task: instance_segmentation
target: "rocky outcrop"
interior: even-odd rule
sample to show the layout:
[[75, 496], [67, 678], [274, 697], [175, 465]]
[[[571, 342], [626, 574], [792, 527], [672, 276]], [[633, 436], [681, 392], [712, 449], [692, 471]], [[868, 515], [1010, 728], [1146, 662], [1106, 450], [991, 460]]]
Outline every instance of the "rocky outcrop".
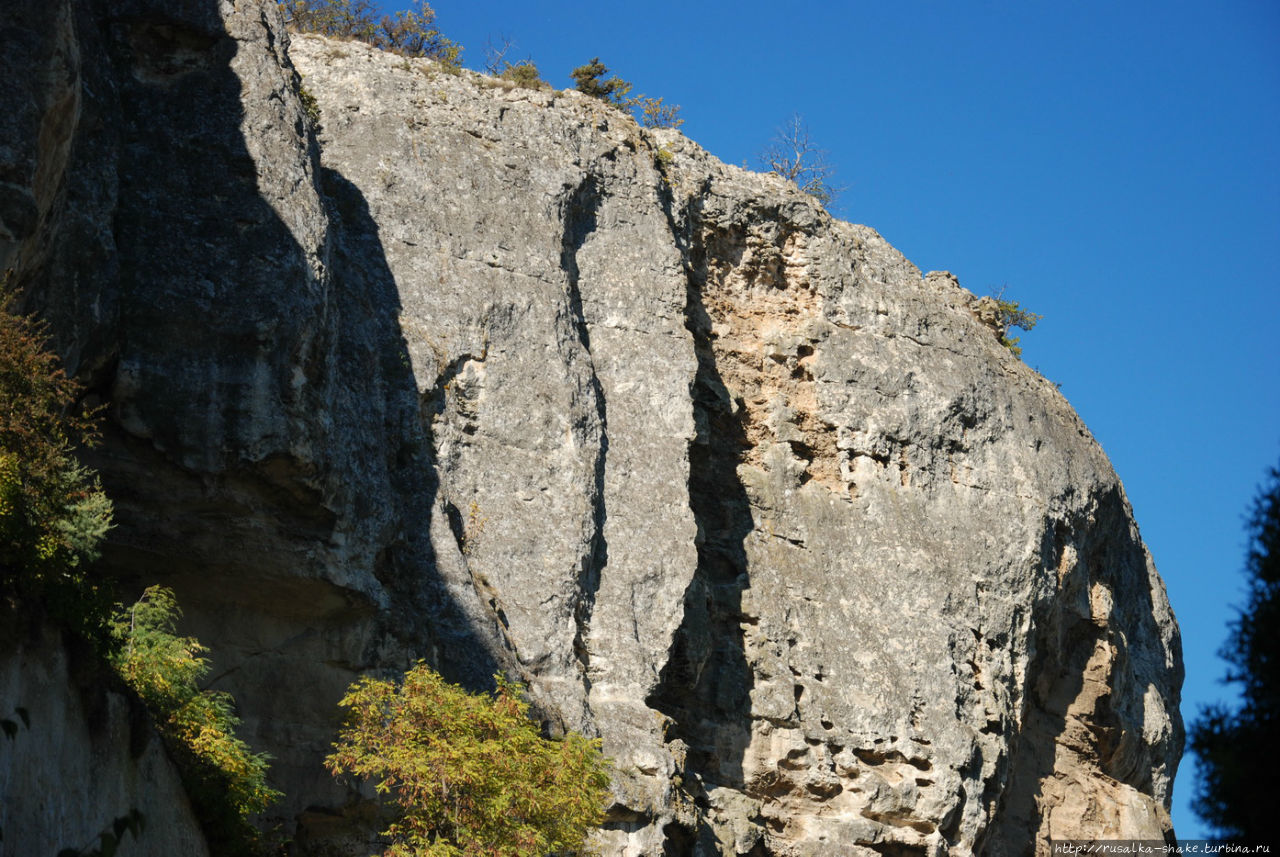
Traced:
[[[118, 507], [106, 564], [125, 580], [171, 584], [216, 660], [216, 686], [236, 694], [251, 743], [272, 753], [284, 820], [304, 853], [346, 853], [357, 804], [321, 770], [342, 688], [360, 672], [402, 669], [419, 656], [474, 688], [500, 668], [523, 678], [548, 729], [598, 733], [616, 764], [615, 802], [599, 842], [609, 854], [1025, 854], [1052, 836], [1162, 838], [1182, 735], [1177, 706], [1181, 669], [1176, 625], [1119, 483], [1100, 449], [1057, 390], [998, 344], [977, 300], [946, 273], [922, 274], [871, 229], [836, 221], [790, 184], [722, 164], [674, 131], [647, 131], [608, 106], [575, 93], [530, 90], [349, 44], [283, 34], [272, 3], [23, 2], [17, 11], [35, 68], [8, 115], [0, 249], [70, 366], [111, 409], [106, 445], [93, 459]], [[300, 102], [294, 65], [321, 112], [315, 129]]]

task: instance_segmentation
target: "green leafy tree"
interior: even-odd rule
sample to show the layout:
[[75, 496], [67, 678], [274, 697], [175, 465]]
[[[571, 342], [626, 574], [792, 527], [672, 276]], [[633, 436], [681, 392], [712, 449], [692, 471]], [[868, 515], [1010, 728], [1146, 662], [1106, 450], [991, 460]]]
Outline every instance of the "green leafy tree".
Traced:
[[234, 713], [234, 701], [228, 693], [200, 689], [199, 682], [210, 670], [203, 646], [193, 638], [176, 635], [176, 623], [182, 615], [171, 589], [152, 585], [137, 603], [116, 613], [112, 629], [119, 645], [112, 658], [114, 667], [146, 705], [172, 754], [177, 760], [187, 789], [206, 829], [223, 854], [253, 854], [258, 835], [249, 822], [251, 816], [262, 812], [281, 795], [266, 783], [269, 756], [254, 752], [234, 734], [240, 721]]
[[589, 831], [600, 824], [610, 776], [597, 742], [572, 732], [560, 740], [544, 739], [530, 718], [519, 687], [498, 676], [496, 695], [472, 694], [449, 683], [420, 661], [399, 683], [366, 677], [355, 681], [339, 704], [349, 712], [327, 766], [336, 775], [346, 772], [375, 781], [378, 794], [391, 795], [401, 815], [386, 833], [392, 842], [383, 857], [543, 857], [549, 853], [577, 852]]
[[825, 206], [831, 205], [844, 189], [834, 183], [835, 170], [829, 161], [827, 152], [816, 145], [806, 124], [799, 114], [793, 114], [788, 123], [776, 130], [776, 134], [757, 158], [764, 169], [790, 181]]
[[78, 407], [81, 388], [61, 370], [55, 355], [48, 349], [45, 328], [38, 322], [16, 312], [8, 278], [0, 290], [0, 590], [41, 602], [69, 628], [104, 646], [111, 603], [105, 585], [91, 576], [88, 567], [98, 556], [99, 545], [111, 526], [112, 507], [93, 474], [76, 461], [75, 447], [97, 442], [95, 414]]
[[1238, 618], [1232, 623], [1229, 638], [1220, 655], [1230, 664], [1226, 680], [1242, 687], [1242, 703], [1237, 709], [1218, 704], [1205, 708], [1190, 729], [1190, 748], [1198, 758], [1197, 787], [1193, 803], [1194, 810], [1225, 837], [1245, 845], [1278, 844], [1280, 837], [1276, 832], [1274, 790], [1267, 785], [1270, 773], [1280, 761], [1280, 467], [1270, 470], [1270, 483], [1256, 497], [1248, 525], [1250, 543], [1246, 556], [1249, 596]]
[[290, 27], [296, 31], [315, 33], [334, 38], [350, 38], [363, 41], [377, 48], [409, 57], [429, 57], [455, 69], [460, 66], [462, 46], [444, 36], [435, 24], [435, 12], [425, 0], [419, 0], [406, 10], [397, 11], [392, 15], [378, 15], [376, 5], [370, 0], [286, 0], [279, 4]]
[[1021, 356], [1020, 337], [1009, 337], [1008, 332], [1016, 327], [1026, 332], [1032, 330], [1043, 317], [1024, 309], [1019, 303], [1004, 298], [1005, 289], [1003, 287], [993, 297], [995, 302], [997, 315], [996, 322], [1000, 331], [1000, 343], [1017, 356]]

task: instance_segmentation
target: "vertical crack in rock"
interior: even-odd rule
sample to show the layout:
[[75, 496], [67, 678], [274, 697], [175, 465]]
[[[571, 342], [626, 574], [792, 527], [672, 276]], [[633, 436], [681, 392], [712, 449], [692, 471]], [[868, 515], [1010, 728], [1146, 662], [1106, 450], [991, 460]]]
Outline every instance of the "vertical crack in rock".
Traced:
[[609, 437], [606, 399], [593, 363], [589, 328], [585, 317], [579, 279], [578, 254], [588, 237], [597, 227], [597, 213], [602, 201], [602, 190], [596, 177], [589, 174], [564, 202], [561, 266], [566, 276], [566, 288], [571, 320], [588, 367], [590, 393], [594, 400], [600, 435], [599, 445], [594, 463], [594, 481], [592, 489], [592, 533], [589, 547], [583, 557], [579, 571], [574, 618], [577, 627], [573, 642], [574, 655], [580, 663], [585, 691], [590, 691], [590, 652], [586, 642], [602, 571], [608, 562], [608, 547], [604, 532], [607, 517], [605, 482]]
[[[724, 792], [743, 794], [746, 787], [742, 761], [751, 739], [751, 696], [753, 673], [745, 652], [743, 594], [750, 581], [745, 540], [754, 527], [748, 497], [736, 471], [750, 445], [741, 414], [724, 383], [712, 341], [712, 323], [703, 299], [709, 262], [704, 244], [683, 247], [688, 264], [686, 325], [694, 340], [697, 368], [692, 390], [696, 433], [689, 447], [689, 501], [697, 526], [697, 568], [684, 596], [684, 616], [658, 684], [645, 702], [673, 719], [667, 740], [687, 745], [685, 786], [705, 816], [713, 812]], [[701, 824], [694, 833], [703, 848], [714, 848], [716, 833]], [[681, 234], [664, 193], [673, 234]], [[669, 846], [684, 840], [668, 832]]]

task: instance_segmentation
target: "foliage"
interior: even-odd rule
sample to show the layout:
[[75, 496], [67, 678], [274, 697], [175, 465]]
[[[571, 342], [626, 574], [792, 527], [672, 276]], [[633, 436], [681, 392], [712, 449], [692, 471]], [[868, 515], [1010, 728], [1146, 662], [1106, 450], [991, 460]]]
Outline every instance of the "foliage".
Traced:
[[256, 833], [247, 820], [264, 809], [281, 795], [265, 783], [269, 756], [255, 753], [233, 733], [240, 721], [233, 712], [234, 700], [226, 693], [200, 689], [197, 682], [207, 674], [210, 664], [202, 655], [207, 650], [193, 638], [176, 636], [175, 627], [181, 613], [171, 589], [152, 585], [131, 608], [119, 608], [111, 630], [120, 643], [112, 664], [153, 713], [158, 729], [179, 764], [188, 791], [208, 833], [226, 839], [220, 844], [227, 853], [251, 853]]
[[417, 0], [409, 10], [398, 11], [392, 16], [377, 16], [377, 8], [373, 0], [282, 0], [279, 4], [290, 27], [296, 31], [314, 33], [336, 38], [351, 38], [366, 42], [374, 47], [409, 57], [428, 57], [439, 61], [449, 68], [459, 68], [462, 46], [444, 36], [435, 25], [435, 12], [425, 0]]
[[1237, 710], [1218, 704], [1205, 708], [1190, 729], [1190, 748], [1198, 758], [1198, 781], [1193, 806], [1198, 814], [1228, 838], [1245, 845], [1274, 842], [1274, 801], [1263, 779], [1280, 759], [1280, 467], [1270, 470], [1270, 485], [1258, 492], [1247, 527], [1251, 540], [1246, 556], [1246, 571], [1249, 577], [1247, 603], [1231, 626], [1230, 636], [1220, 654], [1230, 665], [1226, 680], [1241, 685], [1243, 702]]
[[313, 129], [319, 129], [321, 125], [321, 111], [317, 100], [313, 94], [304, 86], [299, 86], [298, 93], [301, 104], [308, 122]]
[[541, 89], [549, 86], [542, 78], [536, 64], [528, 57], [513, 64], [506, 57], [515, 47], [515, 43], [508, 37], [502, 36], [500, 44], [495, 45], [491, 38], [486, 47], [485, 73], [510, 81], [523, 88], [532, 89]]
[[640, 96], [637, 106], [640, 111], [640, 120], [642, 125], [647, 128], [678, 128], [683, 124], [684, 120], [678, 117], [681, 109], [680, 105], [665, 105], [662, 97], [655, 98]]
[[87, 566], [98, 556], [98, 546], [111, 526], [112, 509], [95, 476], [76, 461], [73, 447], [97, 442], [96, 413], [78, 407], [81, 388], [63, 372], [47, 345], [45, 329], [39, 322], [14, 312], [14, 298], [7, 281], [0, 289], [0, 401], [6, 404], [0, 411], [0, 590], [32, 598], [46, 605], [57, 619], [92, 642], [105, 645], [110, 600], [103, 584], [87, 575]]
[[778, 129], [775, 135], [758, 157], [763, 168], [793, 182], [803, 191], [812, 196], [826, 207], [833, 202], [844, 189], [833, 183], [835, 170], [828, 160], [827, 152], [813, 142], [809, 129], [799, 114], [793, 114], [788, 123]]
[[662, 98], [654, 98], [642, 95], [630, 96], [634, 85], [614, 75], [604, 79], [609, 69], [595, 56], [588, 64], [575, 68], [571, 74], [579, 91], [604, 101], [620, 109], [633, 112], [645, 128], [678, 128], [684, 121], [679, 115], [681, 109], [680, 105], [667, 105]]
[[1016, 356], [1021, 356], [1020, 337], [1009, 337], [1007, 332], [1014, 328], [1019, 328], [1025, 331], [1031, 331], [1044, 316], [1025, 310], [1018, 302], [1005, 299], [1004, 294], [1005, 290], [1003, 286], [993, 297], [996, 303], [997, 315], [997, 323], [1001, 331], [1000, 342]]
[[496, 695], [472, 694], [449, 683], [420, 661], [399, 683], [365, 677], [354, 683], [339, 704], [350, 712], [327, 765], [335, 775], [345, 772], [376, 781], [377, 792], [392, 795], [402, 814], [387, 832], [392, 842], [384, 857], [459, 857], [466, 854], [494, 857], [534, 857], [579, 849], [588, 831], [602, 822], [609, 777], [598, 743], [572, 732], [562, 740], [542, 739], [517, 686], [498, 676]]
[[510, 81], [523, 88], [530, 89], [540, 89], [547, 85], [542, 78], [536, 65], [530, 60], [526, 59], [514, 64], [508, 64], [500, 74], [501, 79]]
[[614, 75], [604, 80], [609, 69], [595, 56], [590, 62], [571, 71], [571, 77], [575, 80], [577, 90], [589, 96], [597, 98], [622, 109], [630, 109], [634, 102], [627, 96], [633, 88], [632, 84]]

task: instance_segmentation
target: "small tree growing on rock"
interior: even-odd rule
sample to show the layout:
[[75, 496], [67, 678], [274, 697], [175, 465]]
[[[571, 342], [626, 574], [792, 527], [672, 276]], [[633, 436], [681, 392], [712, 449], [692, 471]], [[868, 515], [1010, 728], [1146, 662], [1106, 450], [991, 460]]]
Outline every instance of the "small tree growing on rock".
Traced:
[[685, 122], [679, 115], [681, 109], [680, 105], [666, 105], [662, 97], [654, 98], [642, 96], [639, 100], [638, 107], [640, 111], [639, 117], [642, 125], [647, 128], [678, 128]]
[[326, 764], [334, 775], [346, 772], [374, 781], [378, 794], [391, 795], [402, 815], [386, 832], [392, 842], [384, 857], [458, 857], [475, 854], [490, 857], [542, 857], [550, 853], [578, 851], [589, 831], [600, 824], [610, 776], [597, 742], [571, 732], [560, 741], [542, 738], [517, 687], [498, 675], [495, 695], [473, 694], [449, 683], [420, 661], [399, 683], [366, 677], [355, 681], [339, 704], [348, 710], [348, 719]]
[[164, 586], [150, 586], [133, 606], [118, 608], [111, 630], [118, 644], [110, 659], [117, 672], [145, 703], [180, 770], [186, 789], [217, 853], [248, 856], [258, 852], [259, 836], [249, 819], [282, 796], [266, 780], [269, 756], [254, 751], [234, 733], [240, 724], [231, 695], [198, 686], [210, 669], [205, 647], [193, 638], [177, 636], [176, 625], [182, 615], [173, 592]]
[[801, 190], [812, 196], [825, 206], [830, 205], [844, 189], [833, 183], [835, 169], [829, 162], [827, 153], [813, 142], [809, 129], [799, 114], [794, 114], [787, 123], [778, 129], [774, 137], [760, 154], [759, 160], [764, 169], [795, 183]]
[[590, 62], [572, 70], [571, 76], [575, 81], [577, 90], [623, 109], [630, 109], [636, 101], [627, 97], [634, 85], [614, 75], [604, 79], [609, 70], [601, 61], [599, 57], [594, 57]]
[[596, 56], [588, 64], [575, 68], [571, 73], [578, 91], [606, 102], [623, 110], [633, 112], [637, 120], [646, 128], [678, 128], [685, 121], [678, 116], [682, 107], [665, 103], [662, 97], [655, 98], [642, 95], [630, 96], [634, 85], [614, 75], [604, 79], [609, 70]]
[[1043, 317], [1023, 308], [1020, 303], [1004, 298], [1005, 287], [1003, 287], [992, 297], [995, 303], [1000, 334], [1000, 343], [1017, 356], [1021, 356], [1020, 337], [1011, 337], [1007, 334], [1015, 327], [1025, 331], [1031, 331]]

